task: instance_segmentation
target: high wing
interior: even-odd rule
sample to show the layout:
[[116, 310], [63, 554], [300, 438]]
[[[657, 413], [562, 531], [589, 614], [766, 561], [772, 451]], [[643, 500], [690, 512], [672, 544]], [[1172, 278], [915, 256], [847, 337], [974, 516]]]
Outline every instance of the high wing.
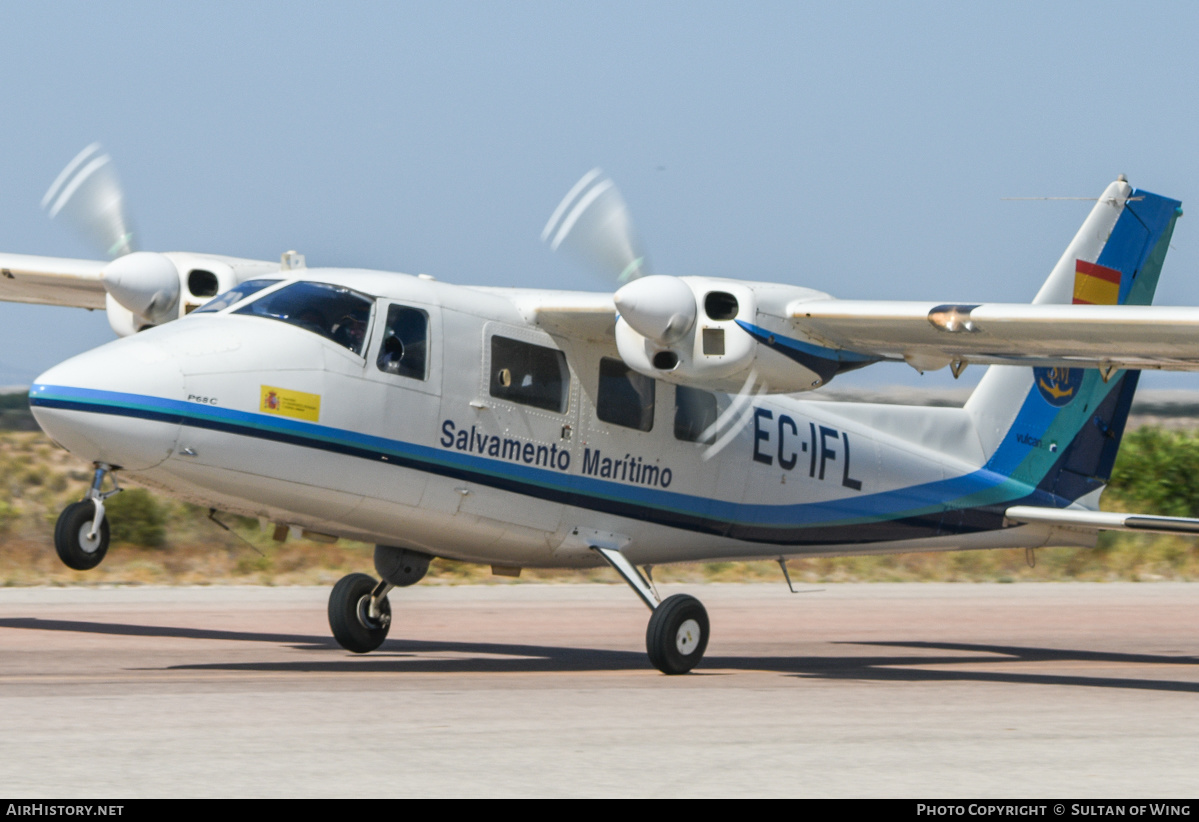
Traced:
[[[723, 391], [757, 383], [773, 394], [821, 388], [838, 374], [882, 361], [905, 362], [922, 372], [950, 366], [956, 375], [968, 364], [1099, 370], [1105, 381], [1121, 370], [1199, 370], [1199, 307], [1164, 307], [1151, 305], [1174, 225], [1183, 212], [1179, 201], [1132, 188], [1123, 176], [1109, 185], [1030, 304], [959, 304], [905, 301], [839, 300], [812, 289], [775, 283], [727, 280], [723, 278], [647, 275], [630, 262], [644, 276], [628, 281], [623, 271], [617, 281], [625, 283], [615, 294], [614, 336], [621, 359], [636, 372], [673, 383]], [[597, 211], [578, 241], [593, 260], [614, 273], [632, 253], [632, 235], [622, 200]], [[535, 312], [535, 321], [561, 338], [588, 339], [611, 315], [581, 305], [546, 306]], [[594, 197], [580, 199], [555, 237], [567, 232], [588, 214]], [[550, 229], [578, 192], [573, 190], [551, 220]], [[595, 171], [579, 184], [593, 182]]]
[[106, 261], [0, 253], [0, 301], [106, 310], [111, 327], [120, 337], [182, 317], [221, 292], [253, 277], [304, 266], [302, 255], [288, 251], [280, 263], [182, 252], [155, 253], [137, 250], [129, 220], [123, 207], [124, 197], [110, 158], [94, 143], [78, 154], [61, 172], [41, 202], [50, 217], [67, 221]]
[[[1041, 367], [1096, 368], [1107, 374], [1122, 369], [1199, 371], [1199, 308], [1143, 305], [1003, 304], [939, 304], [931, 302], [811, 299], [806, 296], [787, 303], [785, 310], [762, 304], [754, 324], [738, 317], [736, 324], [777, 350], [795, 349], [828, 359], [868, 363], [882, 361], [906, 362], [921, 371], [953, 366], [1002, 364]], [[612, 343], [618, 314], [609, 295], [565, 292], [520, 295], [514, 300], [528, 319], [560, 339], [597, 343]], [[668, 373], [655, 373], [656, 377], [683, 383], [690, 381]], [[787, 385], [780, 377], [775, 385]]]
[[505, 289], [496, 293], [507, 293], [530, 323], [537, 325], [562, 341], [578, 341], [588, 343], [613, 344], [616, 311], [611, 294], [561, 291], [546, 291]]
[[1002, 304], [963, 305], [903, 302], [821, 300], [792, 303], [789, 319], [797, 335], [827, 347], [882, 360], [906, 361], [924, 371], [957, 362], [1093, 368], [1199, 370], [1199, 308], [1135, 305]]
[[106, 262], [98, 261], [0, 253], [0, 300], [5, 301], [97, 309], [105, 309], [106, 291], [101, 278]]
[[0, 253], [0, 301], [19, 302], [106, 310], [111, 328], [119, 336], [126, 336], [150, 325], [158, 325], [184, 316], [218, 294], [248, 279], [274, 275], [303, 265], [302, 256], [291, 252], [285, 255], [283, 263], [186, 252], [132, 252], [109, 262]]

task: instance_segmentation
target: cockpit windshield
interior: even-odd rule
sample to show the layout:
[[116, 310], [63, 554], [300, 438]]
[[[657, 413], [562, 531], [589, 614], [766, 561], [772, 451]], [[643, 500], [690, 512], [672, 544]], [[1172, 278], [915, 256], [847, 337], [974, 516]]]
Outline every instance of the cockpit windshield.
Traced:
[[191, 313], [215, 313], [231, 306], [262, 289], [280, 282], [276, 279], [255, 279], [246, 281], [214, 298]]
[[368, 297], [341, 286], [312, 282], [296, 282], [255, 300], [233, 313], [270, 318], [291, 324], [320, 335], [362, 356], [373, 300]]

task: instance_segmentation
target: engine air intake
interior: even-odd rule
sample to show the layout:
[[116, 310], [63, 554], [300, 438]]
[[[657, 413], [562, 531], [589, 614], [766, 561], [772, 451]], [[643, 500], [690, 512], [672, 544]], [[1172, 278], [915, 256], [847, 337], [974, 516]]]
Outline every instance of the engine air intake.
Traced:
[[665, 371], [673, 370], [679, 364], [679, 358], [677, 354], [668, 350], [664, 350], [656, 353], [653, 357], [652, 362], [655, 368]]
[[739, 310], [739, 305], [735, 296], [730, 293], [722, 291], [708, 292], [704, 299], [704, 310], [708, 317], [715, 321], [726, 321], [735, 319]]

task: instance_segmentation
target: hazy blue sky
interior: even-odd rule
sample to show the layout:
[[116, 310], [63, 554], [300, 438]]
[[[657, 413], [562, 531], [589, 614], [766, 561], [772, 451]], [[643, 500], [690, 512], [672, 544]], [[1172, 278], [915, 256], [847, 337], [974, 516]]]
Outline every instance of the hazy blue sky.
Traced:
[[[202, 251], [272, 259], [291, 247], [306, 253], [310, 266], [349, 265], [428, 274], [453, 282], [602, 289], [606, 286], [541, 245], [538, 232], [562, 195], [589, 167], [602, 165], [623, 190], [659, 273], [720, 275], [803, 284], [849, 298], [1029, 301], [1088, 210], [1086, 202], [1001, 202], [1002, 196], [1096, 196], [1122, 171], [1134, 184], [1199, 206], [1198, 3], [963, 3], [439, 2], [426, 3], [0, 3], [0, 250], [86, 258], [90, 251], [37, 208], [42, 194], [63, 165], [88, 143], [98, 139], [117, 161], [143, 249]], [[27, 383], [52, 363], [112, 337], [102, 313], [0, 304], [0, 384]], [[1199, 305], [1199, 212], [1181, 220], [1159, 292], [1160, 303]], [[905, 366], [878, 366], [840, 384], [951, 383], [947, 373], [919, 378]], [[1199, 376], [1182, 375], [1144, 384], [1199, 387]]]

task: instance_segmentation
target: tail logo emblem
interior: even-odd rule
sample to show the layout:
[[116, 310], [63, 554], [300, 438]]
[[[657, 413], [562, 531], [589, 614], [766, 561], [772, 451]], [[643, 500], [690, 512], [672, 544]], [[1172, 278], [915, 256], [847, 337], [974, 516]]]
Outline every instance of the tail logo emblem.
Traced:
[[1081, 384], [1084, 374], [1084, 369], [1071, 369], [1060, 367], [1051, 368], [1034, 368], [1034, 375], [1035, 383], [1043, 398], [1053, 407], [1064, 407], [1074, 398]]

